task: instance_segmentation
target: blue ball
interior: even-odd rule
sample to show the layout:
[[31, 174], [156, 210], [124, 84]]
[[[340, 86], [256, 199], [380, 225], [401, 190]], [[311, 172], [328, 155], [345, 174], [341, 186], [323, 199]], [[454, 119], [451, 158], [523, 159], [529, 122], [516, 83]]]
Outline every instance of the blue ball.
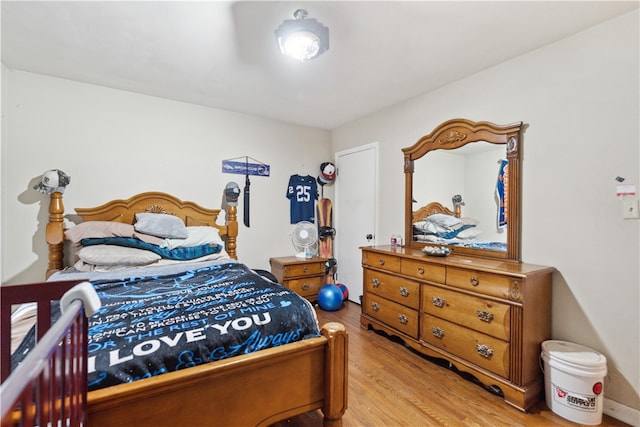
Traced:
[[330, 311], [334, 311], [340, 308], [342, 304], [343, 300], [343, 293], [341, 289], [337, 286], [333, 284], [327, 284], [321, 288], [318, 294], [318, 303], [323, 310]]

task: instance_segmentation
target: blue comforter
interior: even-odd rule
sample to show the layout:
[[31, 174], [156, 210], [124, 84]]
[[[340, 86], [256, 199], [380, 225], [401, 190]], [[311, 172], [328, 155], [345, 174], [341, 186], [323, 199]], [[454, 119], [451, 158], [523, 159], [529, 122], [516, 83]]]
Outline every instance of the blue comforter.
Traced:
[[[149, 377], [288, 343], [320, 335], [313, 307], [304, 299], [292, 291], [259, 275], [241, 263], [229, 262], [200, 266], [194, 269], [170, 274], [133, 276], [119, 279], [91, 280], [102, 302], [102, 308], [90, 318], [88, 344], [89, 389], [92, 390]], [[32, 345], [27, 338], [21, 345]], [[15, 354], [23, 354], [25, 349], [19, 350]]]

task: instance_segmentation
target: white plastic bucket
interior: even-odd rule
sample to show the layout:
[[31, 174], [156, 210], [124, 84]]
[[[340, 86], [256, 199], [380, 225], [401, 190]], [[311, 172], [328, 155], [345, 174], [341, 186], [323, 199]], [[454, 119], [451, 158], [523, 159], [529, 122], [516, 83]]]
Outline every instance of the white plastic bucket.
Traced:
[[603, 380], [607, 373], [606, 360], [605, 356], [585, 346], [563, 341], [550, 340], [542, 343], [541, 357], [544, 363], [545, 397], [547, 406], [555, 413], [571, 421], [587, 425], [599, 425], [602, 420], [603, 398]]

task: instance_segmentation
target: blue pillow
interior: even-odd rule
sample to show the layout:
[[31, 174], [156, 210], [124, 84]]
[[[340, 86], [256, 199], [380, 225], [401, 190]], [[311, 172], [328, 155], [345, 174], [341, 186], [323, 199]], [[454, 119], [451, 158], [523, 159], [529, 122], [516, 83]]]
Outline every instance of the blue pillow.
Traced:
[[197, 246], [176, 248], [172, 249], [162, 248], [156, 245], [151, 244], [135, 238], [121, 237], [108, 237], [106, 238], [86, 238], [81, 240], [82, 246], [87, 246], [103, 244], [104, 245], [112, 245], [135, 248], [148, 250], [154, 252], [164, 258], [174, 260], [190, 260], [221, 252], [222, 246], [214, 243]]

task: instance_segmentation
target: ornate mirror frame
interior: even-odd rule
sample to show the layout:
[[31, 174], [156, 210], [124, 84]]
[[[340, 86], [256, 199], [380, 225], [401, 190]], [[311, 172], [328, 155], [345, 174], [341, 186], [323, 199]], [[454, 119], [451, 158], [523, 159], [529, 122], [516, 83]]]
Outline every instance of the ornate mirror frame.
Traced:
[[[454, 246], [446, 246], [456, 254], [465, 254], [487, 258], [491, 258], [520, 261], [521, 244], [520, 240], [521, 226], [521, 135], [523, 128], [523, 122], [506, 125], [497, 125], [486, 121], [476, 122], [464, 119], [454, 119], [443, 123], [436, 128], [429, 134], [422, 137], [413, 145], [402, 149], [404, 156], [405, 188], [405, 244], [411, 247], [422, 248], [427, 245], [438, 246], [437, 244], [421, 242], [413, 240], [413, 187], [414, 161], [421, 158], [433, 150], [453, 150], [475, 142], [487, 142], [493, 144], [506, 145], [506, 157], [508, 161], [508, 195], [506, 252]], [[448, 209], [444, 208], [445, 213], [455, 214]]]

